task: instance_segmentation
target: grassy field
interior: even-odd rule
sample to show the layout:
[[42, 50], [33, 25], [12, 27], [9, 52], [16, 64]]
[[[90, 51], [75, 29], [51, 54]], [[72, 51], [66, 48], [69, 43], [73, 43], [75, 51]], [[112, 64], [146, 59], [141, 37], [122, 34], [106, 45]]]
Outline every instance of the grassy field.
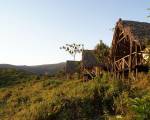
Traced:
[[[86, 83], [84, 83], [80, 80], [62, 80], [54, 78], [48, 78], [42, 77], [39, 79], [36, 77], [32, 75], [26, 74], [20, 74], [23, 72], [11, 70], [5, 70], [1, 71], [2, 74], [0, 84], [1, 82], [0, 93], [0, 119], [6, 119], [11, 120], [9, 119], [20, 120], [35, 120], [40, 119], [38, 120], [44, 119], [42, 120], [49, 119], [73, 119], [82, 117], [84, 118], [88, 117], [88, 116], [92, 117], [93, 113], [91, 110], [94, 108], [90, 108], [91, 104], [89, 98], [93, 96], [92, 95], [93, 89], [96, 85], [94, 81], [90, 81]], [[80, 112], [79, 115], [75, 112]], [[66, 110], [64, 112], [63, 108], [64, 110], [66, 106]], [[81, 112], [82, 113], [84, 113], [82, 116], [81, 116]], [[78, 104], [82, 105], [78, 107]], [[25, 77], [28, 76], [27, 78]]]
[[[50, 79], [45, 79], [41, 80], [34, 80], [17, 84], [12, 86], [0, 88], [0, 117], [3, 119], [26, 120], [26, 119], [30, 120], [43, 119], [74, 119], [80, 117], [81, 113], [77, 113], [80, 115], [72, 115], [77, 112], [83, 112], [83, 118], [90, 116], [89, 113], [90, 113], [92, 118], [93, 111], [90, 111], [94, 108], [90, 108], [91, 104], [90, 97], [93, 97], [93, 88], [96, 85], [93, 80], [86, 83], [81, 82], [81, 80], [73, 80], [73, 81]], [[67, 106], [68, 106], [66, 110], [64, 112], [63, 109]], [[78, 104], [82, 104], [79, 107]], [[68, 109], [69, 105], [71, 108]], [[76, 109], [78, 111], [73, 111]], [[55, 115], [58, 114], [60, 115]]]
[[[97, 120], [101, 119], [115, 120], [119, 119], [126, 120], [131, 120], [135, 119], [144, 120], [150, 118], [150, 81], [149, 77], [144, 75], [143, 74], [139, 75], [139, 80], [131, 81], [129, 85], [127, 81], [113, 80], [111, 74], [104, 74], [102, 78], [97, 78], [93, 80], [87, 82], [83, 82], [80, 80], [64, 80], [56, 78], [40, 77], [40, 78], [34, 75], [29, 74], [25, 74], [19, 71], [9, 70], [0, 70], [1, 76], [0, 83], [0, 120]], [[11, 78], [13, 73], [13, 81], [12, 83]]]

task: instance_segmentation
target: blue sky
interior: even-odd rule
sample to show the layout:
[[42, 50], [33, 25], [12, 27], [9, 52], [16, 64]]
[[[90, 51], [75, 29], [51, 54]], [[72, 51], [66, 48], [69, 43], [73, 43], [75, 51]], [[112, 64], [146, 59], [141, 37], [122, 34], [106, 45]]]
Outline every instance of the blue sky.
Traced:
[[[103, 40], [106, 44], [111, 45], [112, 37], [113, 33], [110, 29], [114, 27], [117, 20], [120, 18], [127, 20], [134, 20], [139, 21], [150, 22], [150, 20], [146, 17], [150, 12], [146, 9], [150, 7], [150, 1], [146, 0], [0, 0], [0, 63], [5, 63], [19, 65], [28, 65], [49, 64], [61, 62], [73, 59], [70, 55], [59, 49], [59, 47], [67, 43], [83, 43], [86, 49], [92, 49], [100, 41], [98, 40]], [[77, 56], [77, 59], [80, 59], [80, 56]]]

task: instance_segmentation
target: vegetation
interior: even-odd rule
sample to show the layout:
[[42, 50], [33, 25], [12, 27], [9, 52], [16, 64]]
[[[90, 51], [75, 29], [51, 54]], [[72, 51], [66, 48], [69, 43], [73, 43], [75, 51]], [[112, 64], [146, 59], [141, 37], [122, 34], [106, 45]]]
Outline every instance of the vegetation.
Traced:
[[4, 69], [0, 69], [0, 88], [2, 87], [6, 87], [11, 85], [18, 84], [20, 83], [29, 81], [33, 79], [36, 79], [37, 76], [28, 72], [27, 72], [23, 70], [17, 70], [12, 68], [8, 69], [9, 68], [2, 68]]
[[102, 40], [100, 40], [100, 43], [96, 45], [95, 50], [96, 50], [96, 54], [101, 64], [102, 63], [106, 63], [108, 65], [110, 61], [109, 58], [109, 53], [110, 49], [105, 43], [104, 44]]
[[60, 71], [64, 71], [64, 70], [66, 63], [64, 62], [61, 63], [53, 64], [37, 65], [31, 66], [25, 66], [27, 65], [23, 66], [25, 65], [19, 66], [18, 66], [7, 64], [0, 64], [0, 67], [1, 69], [6, 68], [12, 68], [18, 70], [28, 71], [28, 72], [40, 75], [48, 74], [48, 75], [52, 76], [59, 72]]
[[[61, 80], [57, 78], [39, 77], [34, 75], [30, 75], [24, 72], [12, 69], [6, 70], [0, 70], [0, 73], [6, 81], [10, 82], [9, 84], [6, 82], [2, 82], [2, 78], [0, 79], [1, 83], [0, 92], [0, 118], [4, 120], [8, 120], [12, 119], [19, 120], [65, 120], [89, 120], [93, 119], [97, 120], [100, 119], [104, 119], [117, 120], [115, 119], [131, 120], [135, 119], [144, 120], [150, 119], [150, 87], [150, 82], [149, 75], [141, 74], [138, 75], [138, 80], [130, 82], [129, 80], [112, 80], [112, 74], [106, 73], [100, 78], [96, 78], [93, 80], [87, 82], [83, 82], [80, 80]], [[11, 78], [9, 76], [13, 76], [13, 79]], [[11, 79], [14, 80], [11, 83]]]
[[83, 51], [84, 47], [84, 45], [82, 44], [78, 44], [72, 43], [74, 44], [67, 44], [64, 46], [60, 47], [60, 49], [64, 49], [67, 53], [68, 51], [70, 55], [71, 53], [72, 57], [73, 55], [74, 61], [77, 53], [81, 53]]

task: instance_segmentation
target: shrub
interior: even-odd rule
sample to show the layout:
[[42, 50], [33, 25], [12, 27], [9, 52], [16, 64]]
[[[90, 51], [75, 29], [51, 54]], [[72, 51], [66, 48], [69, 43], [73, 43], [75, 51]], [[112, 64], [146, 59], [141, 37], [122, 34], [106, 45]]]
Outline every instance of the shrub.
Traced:
[[146, 120], [150, 119], [150, 96], [148, 95], [145, 96], [141, 98], [130, 99], [131, 104], [131, 108], [135, 113], [135, 118], [141, 120]]
[[128, 110], [128, 105], [129, 107], [128, 102], [128, 92], [124, 92], [120, 93], [117, 97], [114, 98], [114, 102], [115, 110], [116, 114], [123, 115], [127, 114]]
[[45, 80], [43, 82], [43, 87], [55, 87], [63, 83], [61, 82], [63, 81], [58, 80], [54, 80], [49, 79]]

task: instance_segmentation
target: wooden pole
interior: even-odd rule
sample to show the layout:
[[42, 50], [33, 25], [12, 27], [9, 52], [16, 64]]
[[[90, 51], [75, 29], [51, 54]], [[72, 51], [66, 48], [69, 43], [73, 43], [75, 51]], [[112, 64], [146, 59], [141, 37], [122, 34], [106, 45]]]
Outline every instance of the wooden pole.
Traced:
[[130, 81], [132, 78], [132, 73], [131, 75], [132, 70], [131, 72], [132, 68], [132, 44], [133, 44], [130, 38], [130, 49], [129, 62], [129, 74], [128, 85], [132, 84], [131, 83], [131, 81]]
[[113, 67], [114, 75], [114, 79], [116, 79], [116, 70], [115, 61], [115, 57], [114, 55]]
[[138, 60], [137, 56], [138, 58], [137, 53], [138, 55], [137, 51], [138, 53], [137, 48], [137, 43], [135, 46], [136, 54], [135, 59], [136, 69], [135, 73], [136, 71], [135, 75], [136, 73], [135, 78], [137, 80], [138, 68], [137, 69]]
[[124, 76], [125, 64], [125, 59], [121, 59], [123, 60], [122, 67], [122, 79], [124, 82]]
[[130, 51], [129, 64], [129, 76], [131, 76], [132, 63], [132, 44], [133, 44], [131, 40], [130, 41]]

